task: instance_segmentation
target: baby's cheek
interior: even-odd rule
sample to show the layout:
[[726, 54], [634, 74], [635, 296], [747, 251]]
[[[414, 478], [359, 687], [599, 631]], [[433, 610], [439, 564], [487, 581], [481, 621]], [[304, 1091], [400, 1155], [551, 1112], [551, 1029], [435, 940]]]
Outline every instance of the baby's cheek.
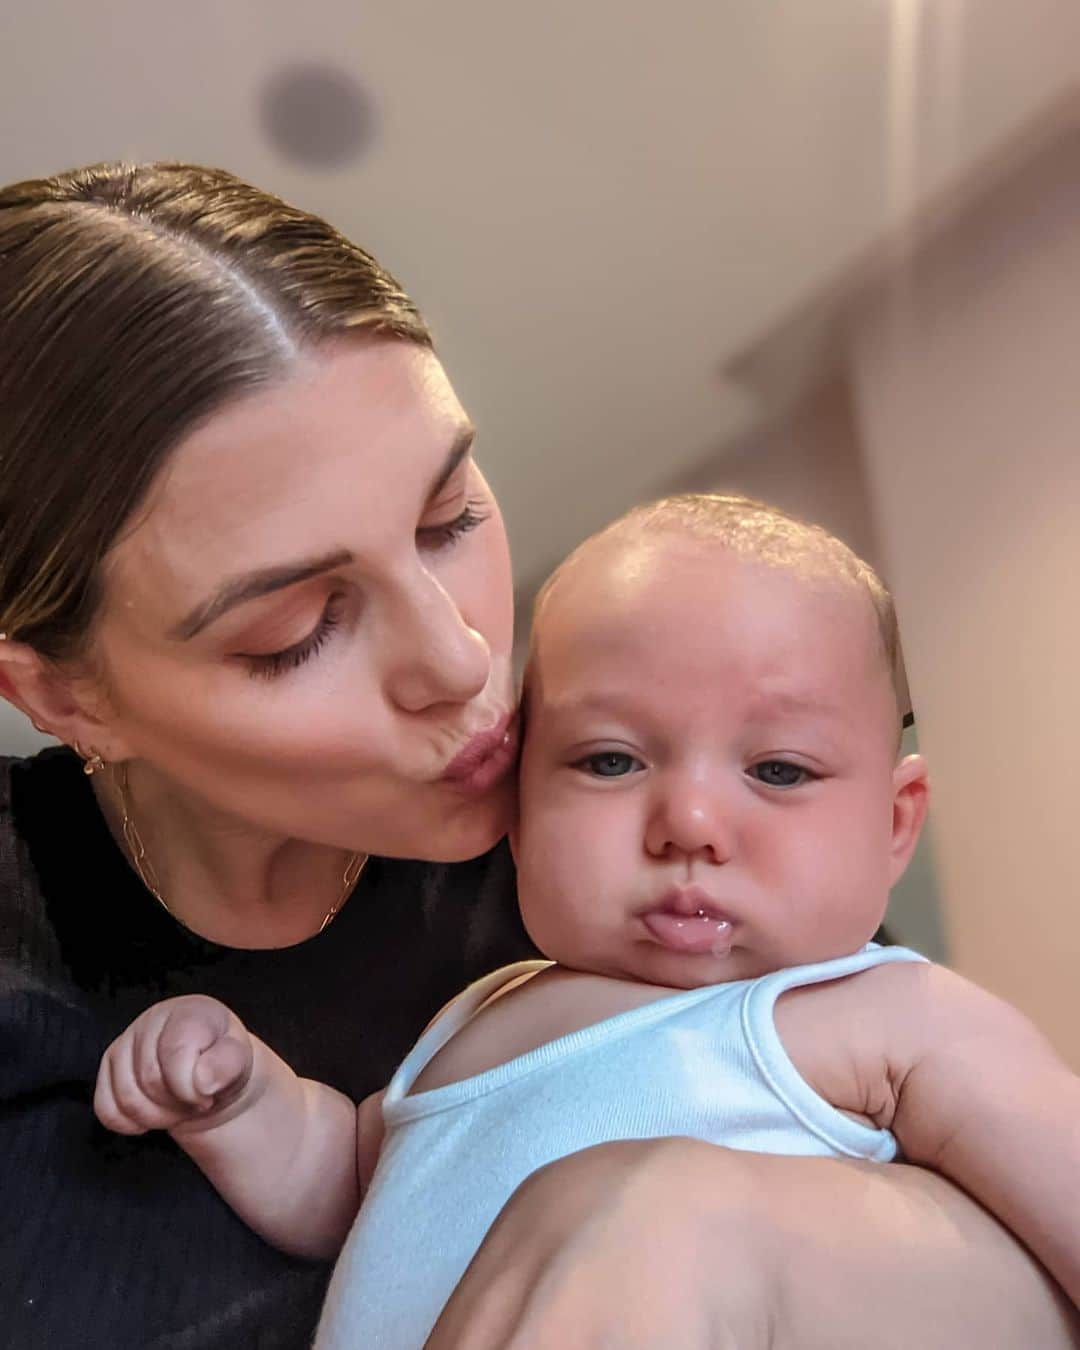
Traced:
[[558, 889], [546, 884], [519, 887], [519, 900], [522, 918], [529, 936], [542, 953], [552, 959], [560, 959], [567, 934], [561, 893]]
[[526, 815], [517, 827], [514, 853], [517, 870], [517, 890], [519, 907], [531, 933], [533, 924], [542, 924], [545, 913], [550, 909], [551, 890], [557, 889], [560, 865], [557, 850], [553, 848], [545, 831], [538, 827], [537, 817]]
[[[832, 953], [857, 949], [870, 940], [882, 921], [888, 899], [887, 879], [877, 851], [852, 849], [846, 856], [834, 860], [831, 875], [832, 885], [817, 891], [817, 924], [822, 934], [827, 934]], [[830, 871], [822, 870], [822, 880], [830, 880]]]
[[529, 935], [542, 952], [553, 959], [560, 959], [565, 947], [573, 945], [575, 932], [579, 924], [577, 912], [587, 885], [576, 873], [573, 862], [560, 848], [557, 840], [538, 835], [530, 835], [519, 862], [518, 885], [519, 907]]

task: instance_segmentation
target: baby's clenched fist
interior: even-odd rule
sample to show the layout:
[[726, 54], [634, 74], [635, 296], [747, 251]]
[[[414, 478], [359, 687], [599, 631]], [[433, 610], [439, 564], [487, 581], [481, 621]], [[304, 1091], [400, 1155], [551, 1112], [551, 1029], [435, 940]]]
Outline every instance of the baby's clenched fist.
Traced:
[[155, 1129], [173, 1130], [189, 1124], [194, 1128], [219, 1122], [241, 1099], [251, 1078], [254, 1050], [252, 1037], [237, 1017], [220, 1001], [203, 995], [186, 995], [155, 1004], [139, 1016], [107, 1049], [100, 1067], [94, 1097], [94, 1111], [104, 1127], [131, 1136]]

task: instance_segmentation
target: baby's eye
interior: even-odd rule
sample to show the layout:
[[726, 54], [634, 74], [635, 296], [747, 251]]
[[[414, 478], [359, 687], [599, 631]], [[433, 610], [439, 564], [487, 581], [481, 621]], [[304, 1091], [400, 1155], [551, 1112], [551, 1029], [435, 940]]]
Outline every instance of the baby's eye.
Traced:
[[606, 751], [587, 756], [577, 762], [574, 766], [596, 777], [605, 778], [616, 778], [640, 771], [645, 767], [641, 761], [629, 753], [617, 751]]
[[768, 786], [778, 788], [789, 788], [797, 786], [816, 777], [810, 771], [796, 764], [781, 760], [766, 760], [752, 765], [748, 772], [759, 781]]

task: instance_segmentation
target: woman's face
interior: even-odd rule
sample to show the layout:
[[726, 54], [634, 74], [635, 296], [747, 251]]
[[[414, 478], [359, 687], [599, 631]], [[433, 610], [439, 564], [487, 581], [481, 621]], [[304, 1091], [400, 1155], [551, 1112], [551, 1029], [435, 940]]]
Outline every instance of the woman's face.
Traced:
[[435, 356], [403, 341], [361, 339], [323, 347], [302, 358], [288, 378], [224, 409], [179, 444], [142, 509], [106, 560], [104, 608], [96, 641], [111, 753], [143, 761], [227, 819], [287, 836], [390, 855], [449, 860], [474, 856], [496, 842], [508, 825], [515, 739], [511, 666], [512, 582], [504, 526], [490, 490], [471, 457], [472, 428]]

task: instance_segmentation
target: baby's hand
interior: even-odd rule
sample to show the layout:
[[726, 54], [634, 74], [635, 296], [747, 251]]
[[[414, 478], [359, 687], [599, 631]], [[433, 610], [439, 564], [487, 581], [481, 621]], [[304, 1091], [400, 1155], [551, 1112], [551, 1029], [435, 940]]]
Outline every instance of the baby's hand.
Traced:
[[218, 1000], [200, 995], [187, 995], [158, 1003], [141, 1014], [108, 1048], [100, 1066], [94, 1098], [94, 1112], [105, 1127], [121, 1134], [136, 1135], [155, 1129], [172, 1130], [189, 1122], [206, 1125], [220, 1121], [222, 1111], [237, 1106], [252, 1075], [253, 1039], [238, 1018]]

